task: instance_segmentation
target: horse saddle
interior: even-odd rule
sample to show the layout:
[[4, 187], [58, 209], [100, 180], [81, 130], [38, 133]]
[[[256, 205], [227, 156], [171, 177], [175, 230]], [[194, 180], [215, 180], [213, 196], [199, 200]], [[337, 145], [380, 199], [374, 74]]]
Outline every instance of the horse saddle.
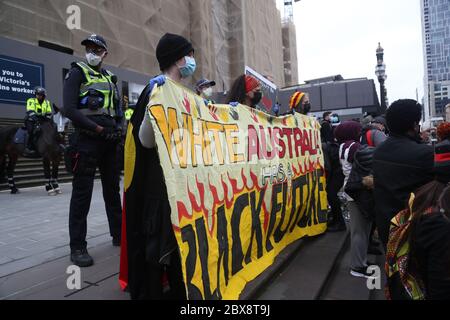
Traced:
[[[18, 145], [28, 146], [29, 135], [27, 129], [22, 127], [18, 129], [15, 135], [14, 139], [14, 143]], [[23, 157], [27, 158], [36, 159], [41, 157], [41, 155], [36, 151], [33, 153], [27, 153], [25, 149], [22, 155]], [[38, 135], [35, 131], [34, 133], [33, 144], [33, 149], [36, 144], [36, 143]]]
[[28, 140], [28, 133], [26, 129], [26, 128], [21, 127], [23, 128], [19, 128], [16, 133], [14, 139], [14, 143], [17, 144], [22, 144], [26, 145]]

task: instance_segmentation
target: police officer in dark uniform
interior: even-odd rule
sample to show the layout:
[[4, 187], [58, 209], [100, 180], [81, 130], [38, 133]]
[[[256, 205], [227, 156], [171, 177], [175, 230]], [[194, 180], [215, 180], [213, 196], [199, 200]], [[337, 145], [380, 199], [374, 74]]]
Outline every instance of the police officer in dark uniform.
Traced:
[[72, 63], [72, 67], [65, 78], [63, 95], [64, 99], [63, 114], [71, 120], [76, 130], [70, 139], [70, 147], [66, 157], [66, 162], [73, 173], [73, 188], [70, 206], [69, 223], [71, 255], [71, 260], [76, 266], [87, 267], [94, 263], [86, 248], [87, 218], [91, 202], [95, 173], [97, 166], [100, 172], [104, 199], [113, 245], [120, 246], [121, 234], [121, 206], [119, 180], [119, 171], [117, 167], [117, 154], [123, 122], [123, 114], [120, 104], [119, 92], [116, 85], [117, 77], [100, 66], [108, 54], [106, 42], [103, 37], [94, 34], [85, 39], [81, 44], [86, 47], [86, 62]]

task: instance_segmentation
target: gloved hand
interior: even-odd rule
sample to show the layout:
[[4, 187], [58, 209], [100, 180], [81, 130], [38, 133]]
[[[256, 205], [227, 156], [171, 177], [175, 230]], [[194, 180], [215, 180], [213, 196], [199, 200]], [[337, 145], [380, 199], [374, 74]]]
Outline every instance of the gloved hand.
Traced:
[[120, 135], [116, 129], [111, 127], [104, 127], [102, 131], [101, 132], [101, 136], [107, 141], [116, 141], [120, 139]]
[[237, 107], [239, 104], [239, 102], [230, 102], [229, 105], [233, 107]]
[[280, 106], [277, 102], [272, 108], [272, 112], [273, 111], [275, 115], [278, 115], [280, 111]]
[[152, 78], [149, 83], [150, 83], [150, 87], [152, 90], [154, 86], [156, 83], [159, 87], [160, 86], [164, 85], [166, 81], [166, 77], [163, 75], [159, 75], [159, 76]]
[[80, 105], [85, 106], [87, 105], [88, 101], [88, 97], [87, 96], [85, 97], [82, 99], [81, 98]]

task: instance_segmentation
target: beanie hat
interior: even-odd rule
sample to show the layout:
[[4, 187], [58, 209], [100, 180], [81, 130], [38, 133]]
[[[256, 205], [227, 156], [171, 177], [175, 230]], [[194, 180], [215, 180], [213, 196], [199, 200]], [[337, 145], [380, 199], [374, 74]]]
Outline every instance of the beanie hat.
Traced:
[[336, 128], [334, 133], [336, 138], [339, 143], [343, 143], [347, 141], [359, 141], [361, 136], [362, 129], [362, 125], [358, 122], [354, 121], [346, 121], [342, 123], [337, 127]]
[[292, 109], [296, 108], [305, 96], [305, 93], [298, 91], [293, 94], [290, 100], [289, 105], [290, 109]]
[[368, 115], [361, 120], [361, 124], [363, 127], [367, 127], [371, 124], [374, 119], [371, 115]]
[[166, 33], [160, 40], [157, 46], [156, 51], [156, 56], [160, 66], [161, 71], [165, 70], [171, 66], [179, 60], [187, 55], [194, 50], [191, 43], [185, 38], [179, 35], [172, 34]]
[[396, 134], [405, 134], [408, 130], [413, 129], [415, 123], [419, 123], [422, 117], [422, 107], [417, 101], [409, 99], [405, 99], [401, 100], [398, 100], [391, 105], [387, 111], [386, 118], [389, 131]]
[[259, 86], [260, 86], [260, 84], [258, 80], [252, 76], [246, 75], [245, 78], [245, 87], [246, 93], [248, 93], [253, 90]]
[[377, 116], [379, 117], [375, 117], [375, 119], [371, 122], [384, 125], [385, 127], [387, 126], [386, 119], [382, 116]]
[[450, 140], [447, 139], [435, 145], [435, 159], [434, 170], [436, 175], [436, 179], [444, 183], [450, 183]]

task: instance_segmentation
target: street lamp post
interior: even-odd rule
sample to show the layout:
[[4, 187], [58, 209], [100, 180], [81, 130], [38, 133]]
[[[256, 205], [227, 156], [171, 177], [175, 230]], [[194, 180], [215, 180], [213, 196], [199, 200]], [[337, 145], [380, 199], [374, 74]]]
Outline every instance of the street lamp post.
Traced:
[[375, 72], [376, 75], [380, 84], [380, 97], [381, 107], [383, 114], [387, 109], [387, 97], [385, 85], [385, 82], [387, 78], [386, 71], [386, 66], [384, 63], [384, 49], [382, 48], [380, 42], [376, 51], [377, 60], [377, 64]]

